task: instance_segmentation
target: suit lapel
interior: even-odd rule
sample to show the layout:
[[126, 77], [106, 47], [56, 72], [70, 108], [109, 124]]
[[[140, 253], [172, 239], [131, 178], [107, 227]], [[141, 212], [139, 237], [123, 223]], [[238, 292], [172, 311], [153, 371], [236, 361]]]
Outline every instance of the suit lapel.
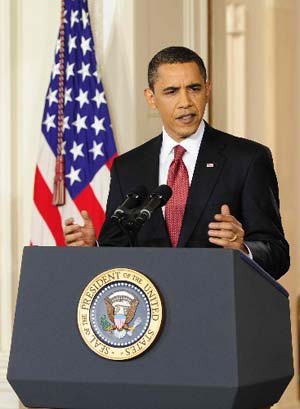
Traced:
[[222, 152], [224, 148], [224, 142], [218, 137], [210, 126], [206, 124], [206, 126], [199, 152], [189, 193], [181, 231], [178, 244], [178, 247], [184, 247], [193, 231], [205, 208], [208, 200], [212, 193], [218, 179], [220, 175], [226, 159]]
[[139, 156], [138, 161], [139, 159], [138, 166], [138, 170], [143, 179], [143, 184], [146, 186], [150, 193], [157, 188], [159, 180], [159, 160], [160, 152], [162, 141], [162, 135], [159, 136], [150, 141], [145, 145], [145, 149], [143, 153]]
[[[141, 162], [140, 169], [147, 169], [147, 173], [145, 171], [143, 184], [148, 188], [149, 194], [156, 190], [159, 184], [159, 165], [160, 153], [162, 142], [162, 134], [161, 134], [151, 142], [147, 148], [145, 156], [141, 158]], [[160, 232], [159, 236], [165, 236], [167, 243], [169, 243], [169, 237], [164, 217], [163, 216], [162, 211], [163, 210], [159, 209], [154, 212], [151, 218], [151, 225], [153, 233]]]

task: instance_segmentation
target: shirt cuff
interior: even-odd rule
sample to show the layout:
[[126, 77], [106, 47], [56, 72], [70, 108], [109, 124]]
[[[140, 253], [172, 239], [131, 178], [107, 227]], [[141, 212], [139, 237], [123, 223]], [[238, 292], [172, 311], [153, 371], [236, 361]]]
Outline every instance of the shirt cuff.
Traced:
[[248, 255], [247, 256], [252, 260], [253, 260], [253, 256], [251, 250], [250, 249], [245, 242], [243, 243], [244, 245], [248, 251]]

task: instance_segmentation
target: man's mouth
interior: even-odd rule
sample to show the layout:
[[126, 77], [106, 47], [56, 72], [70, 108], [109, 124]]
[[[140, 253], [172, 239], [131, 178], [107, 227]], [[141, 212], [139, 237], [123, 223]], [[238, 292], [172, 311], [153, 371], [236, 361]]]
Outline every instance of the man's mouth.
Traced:
[[178, 117], [176, 119], [181, 122], [185, 124], [187, 124], [191, 123], [194, 119], [196, 115], [197, 114], [191, 113], [187, 114], [185, 114]]

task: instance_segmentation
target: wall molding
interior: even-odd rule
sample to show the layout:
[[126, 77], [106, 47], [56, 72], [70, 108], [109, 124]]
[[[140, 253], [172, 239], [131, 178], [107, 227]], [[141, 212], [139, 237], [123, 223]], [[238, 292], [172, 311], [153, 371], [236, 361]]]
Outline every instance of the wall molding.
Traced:
[[199, 3], [199, 11], [198, 15], [199, 27], [199, 52], [201, 56], [208, 65], [209, 62], [209, 23], [208, 19], [209, 17], [209, 9], [208, 0], [201, 0]]
[[246, 132], [246, 5], [231, 3], [226, 6], [226, 45], [227, 67], [227, 130], [231, 133], [245, 136]]
[[[183, 0], [183, 45], [196, 51], [202, 58], [207, 67], [209, 60], [209, 55], [208, 32], [209, 23], [208, 20], [208, 0], [202, 0], [198, 1], [194, 0]], [[204, 117], [207, 121], [209, 114], [207, 105], [206, 111]]]
[[12, 129], [11, 125], [12, 121], [12, 56], [11, 52], [12, 46], [11, 34], [12, 30], [11, 21], [11, 12], [12, 2], [0, 2], [0, 47], [1, 51], [0, 68], [0, 87], [1, 91], [0, 108], [0, 131], [1, 139], [0, 162], [0, 174], [2, 175], [0, 187], [0, 217], [1, 231], [6, 233], [0, 236], [0, 409], [18, 409], [18, 399], [9, 385], [6, 379], [7, 368], [12, 326], [12, 296], [13, 292], [12, 288], [13, 282], [12, 255], [12, 171], [13, 164], [12, 157]]
[[183, 3], [183, 44], [187, 47], [193, 49], [195, 48], [195, 0], [184, 0]]
[[208, 60], [208, 0], [203, 0], [199, 1], [193, 0], [183, 0], [183, 45], [189, 48], [193, 49], [200, 54], [203, 59], [207, 64]]
[[277, 157], [276, 144], [276, 121], [273, 119], [276, 118], [276, 75], [275, 71], [276, 63], [276, 58], [275, 54], [276, 46], [276, 40], [275, 35], [276, 31], [275, 12], [275, 4], [274, 0], [266, 0], [265, 11], [265, 19], [266, 23], [265, 36], [265, 41], [266, 47], [264, 68], [265, 66], [264, 77], [265, 111], [266, 111], [264, 124], [265, 128], [264, 133], [265, 137], [264, 143], [269, 146], [273, 155], [275, 161]]
[[102, 71], [103, 65], [103, 54], [104, 50], [103, 37], [103, 0], [88, 0], [88, 3], [90, 18], [95, 46], [95, 50], [97, 62], [97, 68], [99, 73], [103, 72]]
[[2, 175], [0, 187], [0, 216], [1, 230], [6, 233], [0, 236], [0, 353], [7, 353], [10, 343], [10, 338], [12, 322], [12, 272], [11, 253], [12, 233], [11, 229], [12, 215], [12, 149], [11, 108], [12, 104], [11, 91], [12, 80], [11, 75], [12, 71], [11, 56], [11, 38], [10, 34], [11, 30], [10, 16], [11, 10], [11, 2], [0, 2], [0, 47], [1, 51], [0, 68], [0, 87], [1, 91], [0, 108], [0, 131], [1, 136], [0, 165], [0, 174]]

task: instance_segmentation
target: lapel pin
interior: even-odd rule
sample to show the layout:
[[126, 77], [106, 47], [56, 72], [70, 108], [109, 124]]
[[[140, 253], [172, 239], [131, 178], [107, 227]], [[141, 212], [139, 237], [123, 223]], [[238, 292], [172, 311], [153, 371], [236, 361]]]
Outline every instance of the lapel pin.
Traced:
[[206, 166], [207, 168], [211, 168], [215, 167], [215, 163], [207, 163]]

